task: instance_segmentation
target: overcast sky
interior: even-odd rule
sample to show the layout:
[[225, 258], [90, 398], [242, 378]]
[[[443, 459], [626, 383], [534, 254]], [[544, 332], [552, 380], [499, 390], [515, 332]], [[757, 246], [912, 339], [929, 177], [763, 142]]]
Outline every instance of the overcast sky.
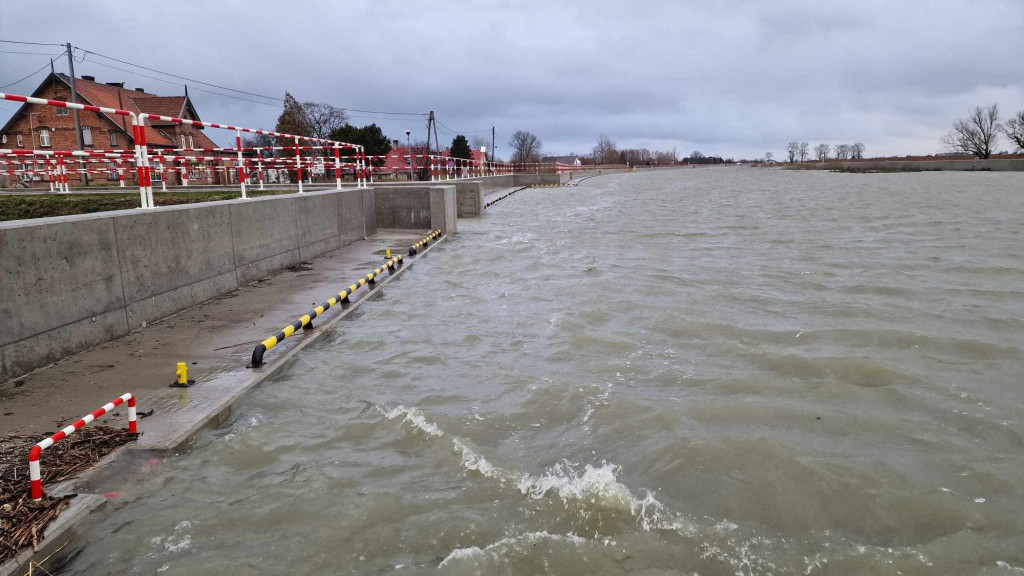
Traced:
[[[498, 154], [508, 153], [507, 138], [519, 128], [539, 135], [546, 153], [588, 152], [603, 131], [621, 147], [646, 147], [738, 157], [784, 154], [788, 140], [835, 143], [865, 142], [869, 155], [940, 152], [939, 137], [975, 105], [997, 102], [1005, 116], [1024, 108], [1024, 0], [860, 0], [856, 2], [666, 1], [465, 1], [181, 2], [5, 2], [0, 6], [0, 40], [65, 43], [162, 71], [257, 94], [282, 97], [286, 89], [298, 98], [363, 110], [421, 113], [436, 110], [442, 144], [451, 140], [450, 130], [472, 135], [498, 128]], [[272, 129], [281, 108], [266, 100], [258, 104], [197, 91], [211, 87], [190, 82], [190, 94], [203, 120]], [[79, 51], [76, 72], [166, 95], [181, 94], [183, 81], [138, 69], [136, 73], [163, 78], [169, 83], [102, 66], [131, 67]], [[353, 124], [377, 121], [391, 138], [403, 138], [408, 127], [418, 139], [425, 139], [425, 118], [351, 113]], [[44, 55], [0, 53], [0, 86], [13, 82], [49, 62]], [[59, 53], [61, 48], [0, 44], [0, 51]], [[0, 92], [29, 93], [43, 77], [42, 73]], [[0, 123], [17, 106], [0, 101]], [[208, 130], [216, 142], [227, 139]]]

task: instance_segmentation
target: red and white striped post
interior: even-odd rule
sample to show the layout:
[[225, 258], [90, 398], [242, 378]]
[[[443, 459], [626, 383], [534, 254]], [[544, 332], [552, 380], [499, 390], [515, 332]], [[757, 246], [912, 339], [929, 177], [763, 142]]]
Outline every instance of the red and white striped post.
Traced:
[[295, 144], [294, 148], [296, 156], [296, 165], [298, 185], [298, 193], [303, 193], [302, 170], [302, 164], [300, 152], [299, 137], [295, 135]]
[[242, 146], [241, 131], [236, 128], [236, 143], [239, 181], [240, 179], [241, 195], [242, 199], [247, 198], [246, 189], [246, 176], [243, 157]]
[[340, 155], [339, 144], [336, 143], [333, 147], [334, 165], [335, 169], [336, 185], [336, 189], [340, 190], [342, 186], [342, 171], [340, 159]]
[[74, 423], [35, 445], [29, 453], [30, 485], [30, 491], [33, 501], [40, 501], [43, 495], [40, 463], [41, 452], [46, 449], [120, 405], [127, 401], [128, 409], [129, 433], [138, 434], [137, 424], [136, 403], [135, 397], [131, 393], [127, 393], [80, 419]]

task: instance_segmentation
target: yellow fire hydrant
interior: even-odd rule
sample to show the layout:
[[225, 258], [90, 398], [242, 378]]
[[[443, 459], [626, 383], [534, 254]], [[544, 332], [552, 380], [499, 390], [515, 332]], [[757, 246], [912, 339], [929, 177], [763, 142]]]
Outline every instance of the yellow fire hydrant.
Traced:
[[176, 365], [176, 375], [177, 379], [176, 383], [179, 385], [188, 385], [187, 370], [187, 363], [183, 362], [178, 362]]

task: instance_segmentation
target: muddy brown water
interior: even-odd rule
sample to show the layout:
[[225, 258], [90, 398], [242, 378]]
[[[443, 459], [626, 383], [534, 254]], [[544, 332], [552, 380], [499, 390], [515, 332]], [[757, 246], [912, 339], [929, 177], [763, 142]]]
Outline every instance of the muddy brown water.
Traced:
[[208, 432], [185, 454], [150, 462], [72, 546], [77, 552], [64, 574], [788, 574], [1020, 574], [1024, 569], [1024, 363], [1024, 177], [1018, 174], [946, 173], [860, 175], [728, 168], [617, 175], [590, 179], [577, 188], [526, 190], [492, 207], [486, 218], [460, 221], [460, 233], [440, 245], [329, 337], [299, 355], [286, 370], [245, 397], [229, 424]]

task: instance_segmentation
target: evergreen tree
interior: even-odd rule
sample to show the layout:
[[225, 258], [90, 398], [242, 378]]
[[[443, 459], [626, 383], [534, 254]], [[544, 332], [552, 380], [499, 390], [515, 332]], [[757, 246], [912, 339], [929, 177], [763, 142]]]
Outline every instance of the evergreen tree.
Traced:
[[[330, 132], [328, 138], [336, 141], [364, 146], [365, 154], [369, 156], [383, 156], [389, 153], [392, 148], [390, 140], [375, 123], [361, 127], [357, 127], [348, 123]], [[351, 150], [342, 150], [342, 156], [349, 156], [355, 153]], [[383, 165], [383, 160], [374, 160], [374, 165]]]
[[472, 149], [470, 147], [467, 138], [463, 135], [459, 134], [453, 140], [450, 149], [451, 156], [455, 158], [473, 159]]

